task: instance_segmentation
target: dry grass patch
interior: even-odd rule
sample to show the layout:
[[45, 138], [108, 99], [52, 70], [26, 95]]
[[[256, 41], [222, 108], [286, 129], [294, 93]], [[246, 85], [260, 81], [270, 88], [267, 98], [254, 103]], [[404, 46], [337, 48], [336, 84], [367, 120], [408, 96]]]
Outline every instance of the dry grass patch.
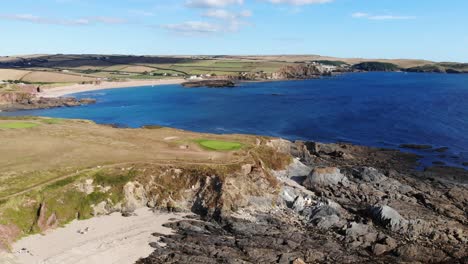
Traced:
[[31, 72], [29, 71], [20, 70], [10, 69], [0, 69], [0, 80], [19, 80], [24, 76], [29, 73]]
[[95, 78], [78, 75], [67, 74], [52, 72], [30, 72], [29, 74], [25, 75], [22, 79], [22, 80], [27, 82], [46, 83], [58, 83], [56, 82], [63, 83], [74, 82], [93, 81], [96, 79]]

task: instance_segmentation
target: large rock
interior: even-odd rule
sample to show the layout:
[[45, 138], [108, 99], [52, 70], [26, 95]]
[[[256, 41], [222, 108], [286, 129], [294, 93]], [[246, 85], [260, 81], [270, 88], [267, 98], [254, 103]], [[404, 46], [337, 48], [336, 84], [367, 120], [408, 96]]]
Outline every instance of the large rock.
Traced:
[[377, 223], [393, 231], [398, 231], [407, 226], [407, 222], [396, 210], [389, 206], [385, 205], [378, 205], [370, 208], [370, 214], [373, 220]]
[[136, 182], [128, 182], [124, 187], [124, 192], [125, 200], [123, 210], [125, 212], [132, 212], [137, 209], [146, 206], [146, 205], [148, 201], [145, 190], [144, 189], [142, 185]]
[[314, 169], [308, 176], [304, 182], [304, 186], [310, 189], [315, 190], [321, 187], [332, 187], [336, 186], [340, 184], [347, 185], [348, 181], [347, 177], [341, 173], [339, 168], [334, 167], [320, 167]]
[[58, 221], [55, 213], [50, 214], [47, 218], [48, 212], [47, 214], [48, 210], [45, 202], [43, 202], [40, 207], [38, 214], [37, 225], [41, 231], [42, 232], [44, 232], [50, 229], [55, 229], [58, 225]]
[[372, 183], [376, 183], [384, 181], [387, 177], [381, 173], [376, 169], [371, 167], [363, 167], [362, 170], [361, 168], [357, 174], [357, 177], [361, 179], [362, 181]]
[[274, 139], [267, 142], [266, 145], [273, 148], [274, 149], [278, 152], [284, 153], [286, 154], [290, 154], [291, 150], [292, 143], [290, 141], [282, 139]]
[[347, 227], [345, 232], [346, 236], [346, 241], [351, 247], [355, 247], [359, 246], [363, 247], [367, 247], [374, 243], [377, 239], [378, 234], [367, 225], [354, 222], [351, 222]]
[[91, 206], [93, 210], [92, 215], [94, 216], [98, 216], [105, 215], [109, 214], [108, 205], [106, 201], [103, 201], [97, 204], [98, 205], [93, 205]]
[[342, 226], [340, 216], [341, 216], [340, 209], [337, 204], [333, 203], [323, 202], [319, 202], [316, 206], [305, 208], [302, 213], [308, 220], [308, 221], [316, 226], [321, 229], [328, 229], [334, 227]]

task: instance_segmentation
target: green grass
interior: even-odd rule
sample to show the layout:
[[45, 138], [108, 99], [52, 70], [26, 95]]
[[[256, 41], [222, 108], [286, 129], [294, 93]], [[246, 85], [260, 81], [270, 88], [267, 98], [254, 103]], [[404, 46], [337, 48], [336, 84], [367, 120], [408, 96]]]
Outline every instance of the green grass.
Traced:
[[207, 149], [211, 150], [228, 151], [241, 149], [243, 146], [243, 144], [236, 142], [231, 142], [214, 140], [210, 140], [200, 139], [201, 140], [196, 140], [197, 143], [204, 148]]
[[15, 129], [30, 128], [38, 126], [39, 124], [27, 122], [13, 122], [11, 123], [2, 123], [0, 124], [0, 128]]
[[49, 124], [61, 124], [64, 120], [65, 119], [57, 118], [49, 118], [51, 119], [46, 119], [42, 120], [42, 123]]

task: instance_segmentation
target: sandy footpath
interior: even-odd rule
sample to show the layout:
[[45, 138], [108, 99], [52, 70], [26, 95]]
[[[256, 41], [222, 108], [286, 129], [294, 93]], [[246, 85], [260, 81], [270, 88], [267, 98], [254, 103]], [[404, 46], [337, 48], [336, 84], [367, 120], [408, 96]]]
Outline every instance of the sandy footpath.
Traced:
[[0, 263], [28, 264], [45, 263], [50, 264], [61, 263], [73, 264], [77, 263], [84, 264], [101, 264], [105, 263], [124, 264], [133, 263], [140, 258], [149, 256], [153, 251], [148, 243], [159, 240], [151, 234], [155, 232], [166, 234], [171, 233], [171, 229], [163, 227], [162, 225], [175, 219], [182, 219], [183, 214], [154, 213], [146, 207], [136, 211], [136, 216], [124, 217], [118, 212], [107, 216], [98, 217], [82, 221], [74, 221], [63, 228], [56, 229], [44, 235], [36, 235], [27, 237], [15, 243], [11, 254], [0, 256]]
[[43, 92], [39, 93], [39, 96], [44, 97], [57, 97], [64, 96], [68, 94], [106, 89], [121, 88], [136, 87], [143, 86], [160, 85], [179, 84], [184, 82], [184, 79], [161, 79], [159, 80], [150, 80], [136, 81], [114, 82], [103, 82], [100, 84], [77, 84], [66, 86], [57, 87], [45, 89]]

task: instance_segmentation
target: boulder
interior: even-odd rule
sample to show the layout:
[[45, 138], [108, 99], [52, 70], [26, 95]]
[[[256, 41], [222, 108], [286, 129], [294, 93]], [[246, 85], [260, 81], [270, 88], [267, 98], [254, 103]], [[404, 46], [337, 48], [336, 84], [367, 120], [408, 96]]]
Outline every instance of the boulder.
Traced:
[[50, 214], [48, 218], [47, 215], [48, 210], [45, 202], [43, 202], [40, 206], [38, 213], [37, 224], [42, 233], [50, 229], [55, 229], [58, 225], [58, 221], [55, 213]]
[[304, 186], [309, 189], [314, 190], [321, 187], [332, 187], [336, 186], [340, 184], [347, 185], [348, 181], [347, 177], [341, 173], [339, 168], [334, 167], [320, 167], [313, 169], [304, 182]]
[[287, 204], [292, 205], [298, 197], [299, 195], [298, 191], [297, 190], [293, 188], [288, 186], [284, 186], [281, 191], [280, 194], [280, 198], [287, 203]]
[[92, 213], [93, 216], [98, 216], [105, 215], [109, 214], [109, 210], [107, 208], [107, 202], [105, 201], [103, 201], [96, 205], [92, 205], [93, 212]]
[[134, 211], [139, 208], [144, 207], [148, 203], [148, 199], [147, 198], [146, 193], [142, 185], [136, 182], [128, 182], [124, 187], [124, 195], [125, 199], [123, 211], [133, 212]]
[[389, 206], [385, 205], [377, 205], [370, 208], [370, 214], [373, 220], [380, 225], [393, 231], [397, 231], [402, 229], [406, 227], [407, 222], [396, 210]]
[[346, 242], [347, 242], [353, 247], [361, 246], [362, 247], [367, 247], [374, 243], [377, 239], [378, 234], [367, 225], [358, 223], [356, 222], [351, 222], [347, 227], [345, 232], [346, 236]]
[[295, 200], [292, 206], [292, 209], [297, 212], [299, 212], [303, 211], [306, 207], [310, 205], [312, 201], [310, 197], [304, 197], [301, 195], [299, 195]]
[[338, 209], [326, 203], [320, 202], [316, 205], [317, 206], [305, 208], [302, 213], [308, 220], [308, 221], [316, 226], [321, 229], [328, 229], [332, 227], [339, 226], [341, 225], [340, 222], [341, 221], [340, 216], [341, 215]]
[[362, 170], [361, 168], [357, 174], [357, 176], [358, 178], [365, 182], [373, 183], [377, 183], [385, 180], [387, 177], [381, 173], [376, 169], [371, 167], [363, 167]]
[[278, 152], [286, 154], [290, 154], [291, 150], [292, 143], [290, 141], [282, 139], [274, 139], [267, 142], [266, 145], [274, 149]]

